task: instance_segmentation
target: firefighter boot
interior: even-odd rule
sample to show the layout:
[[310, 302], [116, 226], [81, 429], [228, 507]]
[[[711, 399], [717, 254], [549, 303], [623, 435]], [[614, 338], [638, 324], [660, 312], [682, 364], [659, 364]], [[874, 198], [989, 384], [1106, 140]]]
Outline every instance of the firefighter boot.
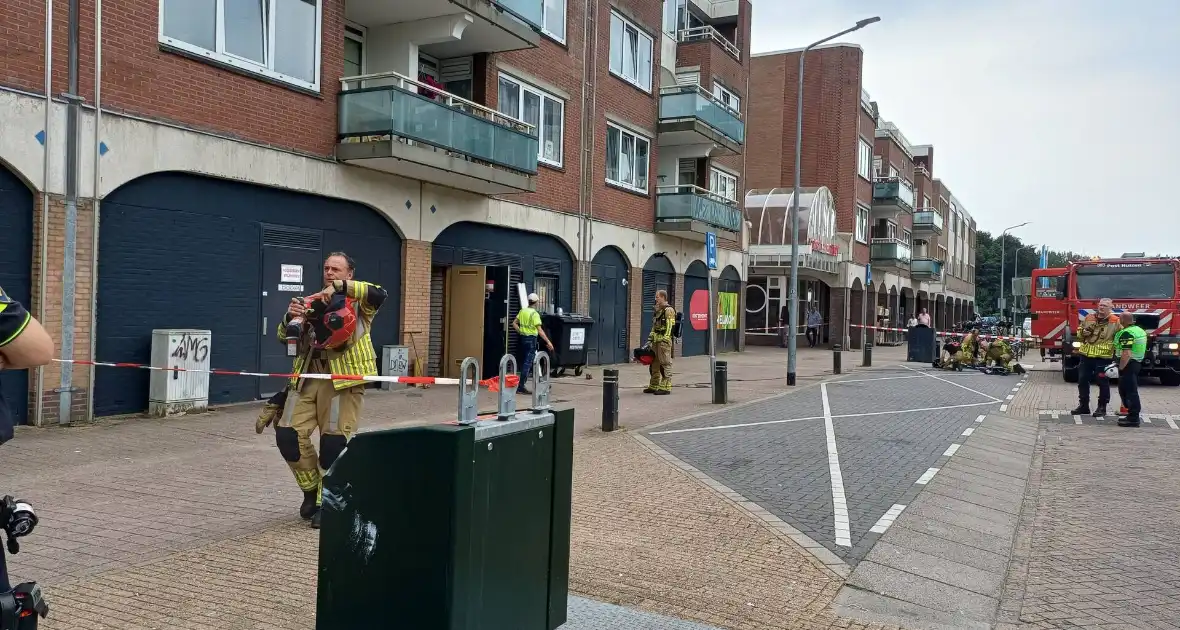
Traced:
[[1072, 415], [1076, 416], [1085, 415], [1089, 415], [1091, 412], [1088, 402], [1086, 403], [1082, 403], [1076, 408], [1069, 412], [1071, 416]]
[[310, 520], [311, 522], [311, 527], [314, 529], [320, 529], [321, 525], [321, 511], [317, 510], [314, 514]]
[[305, 520], [312, 520], [318, 517], [319, 507], [317, 504], [317, 491], [312, 490], [310, 491], [304, 491], [304, 498], [299, 510], [300, 517]]
[[1105, 417], [1107, 413], [1107, 408], [1105, 404], [1099, 404], [1096, 408], [1093, 413], [1093, 417]]

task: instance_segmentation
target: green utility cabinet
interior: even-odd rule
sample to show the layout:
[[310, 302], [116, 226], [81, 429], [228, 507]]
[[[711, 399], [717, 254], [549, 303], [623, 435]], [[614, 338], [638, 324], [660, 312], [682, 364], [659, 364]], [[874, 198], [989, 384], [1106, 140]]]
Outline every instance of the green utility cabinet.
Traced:
[[554, 630], [566, 622], [569, 569], [574, 410], [514, 412], [509, 415], [485, 420], [361, 433], [353, 437], [324, 480], [316, 630]]

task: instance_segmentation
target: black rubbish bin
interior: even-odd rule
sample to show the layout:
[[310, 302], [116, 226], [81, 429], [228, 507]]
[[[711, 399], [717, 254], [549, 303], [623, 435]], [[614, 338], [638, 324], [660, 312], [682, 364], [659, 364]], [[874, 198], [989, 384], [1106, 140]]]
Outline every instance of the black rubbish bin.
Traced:
[[581, 375], [587, 361], [587, 343], [593, 328], [594, 321], [590, 316], [575, 313], [549, 314], [543, 317], [543, 325], [555, 347], [551, 359], [551, 376], [563, 376], [567, 368], [573, 368], [575, 375]]
[[933, 328], [922, 326], [916, 326], [908, 329], [908, 336], [907, 361], [930, 364], [935, 360], [935, 332]]

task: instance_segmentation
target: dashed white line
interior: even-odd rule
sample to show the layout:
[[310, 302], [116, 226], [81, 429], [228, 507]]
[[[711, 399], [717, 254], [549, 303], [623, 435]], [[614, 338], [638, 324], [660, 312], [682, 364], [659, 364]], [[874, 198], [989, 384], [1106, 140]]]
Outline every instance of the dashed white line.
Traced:
[[1075, 416], [1072, 416], [1074, 421], [1076, 425], [1082, 425], [1083, 423], [1081, 417], [1077, 415], [1073, 415]]
[[968, 436], [972, 435], [975, 429], [973, 427], [969, 427], [963, 431], [961, 435], [964, 436]]
[[1004, 404], [1000, 406], [999, 410], [1001, 413], [1006, 412], [1008, 408], [1008, 404]]
[[999, 402], [999, 399], [990, 395], [938, 376], [926, 372], [922, 372], [908, 366], [903, 365], [905, 368], [931, 378], [947, 383], [991, 400], [994, 402]]
[[915, 483], [919, 485], [925, 485], [929, 483], [939, 471], [941, 469], [933, 467], [928, 469], [925, 473], [923, 473]]
[[1060, 413], [1056, 412], [1054, 412], [1049, 415], [1051, 415], [1051, 419], [1056, 420], [1060, 418]]
[[[649, 435], [661, 435], [739, 428], [743, 428], [824, 419], [826, 416], [814, 416], [810, 417], [755, 422], [671, 430], [652, 432]], [[995, 402], [985, 402], [925, 408], [862, 413], [835, 415], [831, 418], [854, 418], [933, 411], [995, 405]]]
[[944, 457], [949, 457], [954, 455], [959, 449], [961, 445], [959, 444], [952, 444], [943, 454]]
[[1174, 430], [1178, 429], [1177, 423], [1169, 416], [1165, 416], [1164, 419], [1170, 428]]
[[840, 467], [832, 414], [827, 389], [827, 383], [821, 383], [820, 388], [821, 400], [823, 408], [827, 450], [833, 500], [835, 543], [840, 546], [851, 547], [849, 515], [843, 481]]
[[905, 505], [898, 504], [894, 504], [876, 523], [870, 530], [873, 533], [884, 534], [905, 508]]
[[985, 420], [986, 416], [987, 415], [979, 415], [975, 420], [976, 423], [981, 423]]
[[1014, 399], [1014, 395], [1010, 394], [1005, 399], [1005, 400], [1010, 401]]

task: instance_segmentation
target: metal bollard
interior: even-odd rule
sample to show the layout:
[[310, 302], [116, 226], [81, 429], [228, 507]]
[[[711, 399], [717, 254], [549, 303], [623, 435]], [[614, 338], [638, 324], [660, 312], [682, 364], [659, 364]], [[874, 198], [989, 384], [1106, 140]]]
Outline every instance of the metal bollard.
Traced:
[[728, 402], [727, 389], [727, 375], [728, 369], [726, 361], [716, 361], [714, 365], [713, 380], [713, 396], [712, 400], [713, 404], [725, 404]]
[[457, 418], [460, 425], [474, 424], [477, 420], [478, 410], [478, 399], [480, 376], [480, 366], [478, 360], [472, 357], [467, 357], [461, 363], [461, 382], [459, 386], [459, 394]]
[[538, 351], [535, 356], [532, 376], [533, 380], [533, 388], [532, 407], [535, 413], [545, 413], [550, 409], [551, 369], [551, 362], [548, 353], [543, 351]]
[[603, 369], [602, 407], [601, 428], [603, 432], [611, 432], [619, 429], [619, 410], [618, 406], [619, 400], [619, 373], [617, 369]]
[[872, 363], [872, 352], [873, 344], [871, 340], [867, 340], [864, 342], [863, 353], [863, 367], [871, 367]]
[[516, 388], [507, 385], [507, 378], [509, 374], [518, 374], [517, 364], [514, 355], [507, 354], [502, 357], [500, 364], [498, 406], [497, 420], [506, 421], [515, 417], [517, 411]]
[[833, 346], [833, 374], [838, 375], [842, 373], [842, 347], [838, 344]]

